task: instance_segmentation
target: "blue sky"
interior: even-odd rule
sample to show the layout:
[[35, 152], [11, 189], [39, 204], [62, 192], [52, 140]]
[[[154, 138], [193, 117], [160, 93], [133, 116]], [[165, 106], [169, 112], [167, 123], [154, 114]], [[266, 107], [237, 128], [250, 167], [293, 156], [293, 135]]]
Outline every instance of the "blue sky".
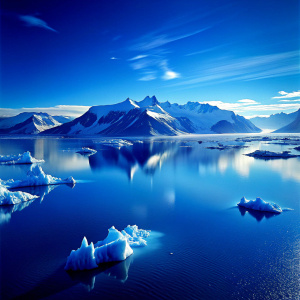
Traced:
[[295, 111], [300, 106], [299, 77], [299, 1], [293, 1], [204, 1], [197, 0], [173, 1], [116, 0], [107, 1], [97, 0], [83, 1], [76, 0], [54, 1], [4, 0], [1, 4], [1, 84], [0, 115], [15, 114], [20, 111], [38, 109], [50, 112], [78, 115], [92, 105], [110, 104], [122, 101], [129, 97], [134, 100], [141, 100], [148, 95], [156, 95], [160, 102], [168, 101], [182, 104], [188, 101], [208, 102], [246, 116]]

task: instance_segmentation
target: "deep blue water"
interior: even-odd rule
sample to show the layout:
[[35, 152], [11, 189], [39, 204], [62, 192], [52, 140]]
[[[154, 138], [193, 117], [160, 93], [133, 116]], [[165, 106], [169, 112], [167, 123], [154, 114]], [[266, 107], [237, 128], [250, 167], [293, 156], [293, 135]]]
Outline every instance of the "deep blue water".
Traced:
[[[65, 185], [22, 189], [41, 196], [33, 202], [0, 208], [1, 257], [0, 266], [1, 275], [0, 284], [2, 299], [20, 298], [27, 299], [82, 299], [86, 298], [121, 299], [299, 299], [299, 274], [300, 158], [272, 160], [259, 160], [242, 155], [258, 149], [280, 151], [292, 149], [292, 145], [280, 145], [259, 141], [247, 143], [249, 147], [244, 149], [216, 150], [206, 149], [207, 141], [235, 139], [235, 136], [200, 136], [196, 138], [158, 140], [149, 140], [119, 149], [101, 145], [98, 139], [0, 139], [0, 155], [15, 154], [31, 151], [33, 156], [46, 161], [42, 166], [45, 173], [62, 178], [73, 176], [78, 182], [73, 188]], [[84, 235], [91, 243], [105, 238], [108, 228], [114, 225], [119, 231], [129, 224], [153, 231], [146, 248], [134, 249], [134, 254], [124, 262], [104, 266], [96, 270], [70, 274], [62, 269], [71, 250], [79, 247]], [[258, 197], [295, 210], [277, 215], [241, 210], [235, 206], [242, 196], [251, 199]], [[29, 165], [0, 166], [0, 179], [21, 179], [29, 169]], [[96, 154], [88, 157], [75, 153], [83, 145], [99, 150]], [[198, 140], [205, 141], [201, 145]]]

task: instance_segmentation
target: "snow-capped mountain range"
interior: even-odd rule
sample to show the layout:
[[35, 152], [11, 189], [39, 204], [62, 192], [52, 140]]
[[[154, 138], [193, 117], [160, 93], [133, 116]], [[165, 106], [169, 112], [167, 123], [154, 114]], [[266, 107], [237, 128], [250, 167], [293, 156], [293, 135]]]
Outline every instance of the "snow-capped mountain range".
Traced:
[[63, 116], [51, 116], [46, 113], [25, 112], [13, 117], [4, 118], [0, 120], [0, 134], [37, 134], [43, 131], [60, 125], [64, 123], [72, 120], [72, 118]]
[[300, 133], [300, 109], [294, 113], [296, 116], [296, 118], [292, 122], [285, 126], [273, 132], [278, 133]]
[[278, 129], [283, 127], [287, 125], [295, 120], [297, 116], [298, 111], [291, 113], [288, 114], [283, 112], [275, 114], [265, 117], [257, 117], [250, 119], [253, 124], [258, 127], [262, 129], [278, 130]]
[[166, 102], [160, 103], [155, 96], [151, 97], [147, 96], [143, 101], [134, 101], [129, 98], [120, 103], [112, 105], [103, 105], [91, 107], [86, 113], [70, 122], [61, 125], [50, 129], [43, 132], [43, 134], [58, 135], [90, 135], [113, 136], [141, 136], [164, 135], [173, 135], [193, 133], [249, 133], [262, 131], [254, 125], [248, 120], [241, 116], [237, 115], [233, 111], [222, 110], [217, 107], [197, 102], [189, 102], [183, 105], [173, 104]]

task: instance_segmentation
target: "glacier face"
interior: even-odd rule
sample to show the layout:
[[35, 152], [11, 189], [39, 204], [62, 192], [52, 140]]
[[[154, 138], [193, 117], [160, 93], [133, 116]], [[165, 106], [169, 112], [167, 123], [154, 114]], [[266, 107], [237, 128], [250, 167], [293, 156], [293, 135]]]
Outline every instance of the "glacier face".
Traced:
[[72, 121], [62, 125], [45, 131], [43, 134], [74, 135], [90, 135], [113, 136], [143, 136], [166, 135], [174, 135], [194, 133], [196, 134], [211, 133], [243, 133], [260, 132], [261, 130], [255, 126], [249, 121], [231, 111], [222, 110], [217, 107], [197, 102], [189, 102], [183, 105], [176, 104], [172, 104], [168, 102], [160, 103], [155, 96], [151, 97], [147, 96], [143, 101], [134, 101], [129, 98], [120, 103], [112, 105], [107, 105], [93, 106], [86, 113]]

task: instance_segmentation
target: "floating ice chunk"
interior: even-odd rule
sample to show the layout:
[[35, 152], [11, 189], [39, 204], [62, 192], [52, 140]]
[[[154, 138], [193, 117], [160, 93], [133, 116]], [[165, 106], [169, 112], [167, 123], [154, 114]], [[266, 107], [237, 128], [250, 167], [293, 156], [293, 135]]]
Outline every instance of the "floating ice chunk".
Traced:
[[149, 237], [150, 233], [150, 231], [148, 230], [138, 229], [138, 226], [136, 225], [131, 225], [133, 226], [128, 225], [122, 232], [123, 235], [127, 238], [128, 242], [131, 247], [137, 247], [146, 246], [147, 244], [146, 240], [143, 238], [145, 238]]
[[258, 197], [257, 196], [256, 200], [248, 200], [244, 197], [242, 197], [242, 198], [238, 204], [236, 205], [241, 206], [250, 209], [267, 212], [276, 213], [280, 213], [283, 211], [281, 207], [278, 205], [274, 203], [265, 202], [265, 201]]
[[54, 177], [50, 175], [46, 175], [43, 171], [41, 167], [39, 165], [36, 165], [32, 166], [31, 170], [27, 172], [27, 177], [23, 180], [17, 180], [15, 181], [12, 179], [5, 181], [4, 181], [0, 179], [0, 184], [8, 188], [12, 188], [27, 187], [32, 186], [47, 185], [66, 184], [70, 184], [74, 185], [76, 182], [73, 177], [69, 177], [63, 180], [59, 178]]
[[6, 187], [0, 184], [0, 205], [11, 205], [18, 204], [22, 202], [33, 200], [34, 199], [39, 197], [28, 193], [19, 191], [17, 192], [13, 192], [9, 191]]
[[14, 155], [8, 155], [6, 156], [0, 155], [0, 164], [26, 164], [41, 163], [45, 161], [43, 160], [39, 160], [32, 157], [29, 151], [27, 151], [22, 154]]
[[97, 264], [108, 262], [123, 261], [133, 253], [133, 251], [128, 242], [126, 238], [124, 236], [122, 237], [109, 243], [96, 248], [95, 249], [95, 256]]
[[107, 140], [101, 140], [96, 142], [99, 143], [103, 145], [112, 147], [120, 149], [122, 147], [127, 146], [131, 146], [134, 144], [130, 141], [121, 139], [111, 139]]
[[97, 151], [93, 149], [86, 147], [81, 148], [78, 152], [77, 150], [77, 153], [84, 154], [93, 154], [97, 153]]
[[298, 157], [299, 155], [290, 154], [290, 151], [284, 151], [280, 153], [276, 152], [274, 152], [263, 150], [257, 150], [251, 153], [245, 154], [245, 155], [256, 158], [269, 159], [285, 158], [289, 158]]
[[81, 247], [76, 250], [72, 250], [69, 257], [67, 258], [67, 262], [65, 268], [65, 270], [87, 270], [97, 268], [98, 266], [95, 259], [94, 253], [95, 251], [93, 243], [89, 245], [87, 240], [85, 236], [82, 241]]
[[124, 237], [122, 233], [119, 231], [113, 226], [109, 229], [108, 230], [108, 234], [106, 238], [102, 241], [98, 241], [95, 245], [95, 247], [99, 247], [112, 242]]
[[[65, 270], [80, 270], [87, 269], [96, 268], [98, 264], [110, 262], [121, 261], [125, 260], [128, 257], [133, 254], [132, 246], [143, 246], [148, 245], [144, 239], [150, 235], [150, 231], [146, 230], [140, 229], [135, 225], [131, 226], [128, 225], [122, 232], [118, 231], [113, 225], [108, 231], [108, 236], [102, 241], [97, 242], [94, 249], [94, 246], [92, 242], [89, 247], [86, 239], [84, 237], [81, 247], [75, 251], [73, 250], [68, 258], [66, 263]], [[89, 250], [81, 250], [86, 248], [90, 247]], [[84, 266], [88, 266], [85, 268]]]

